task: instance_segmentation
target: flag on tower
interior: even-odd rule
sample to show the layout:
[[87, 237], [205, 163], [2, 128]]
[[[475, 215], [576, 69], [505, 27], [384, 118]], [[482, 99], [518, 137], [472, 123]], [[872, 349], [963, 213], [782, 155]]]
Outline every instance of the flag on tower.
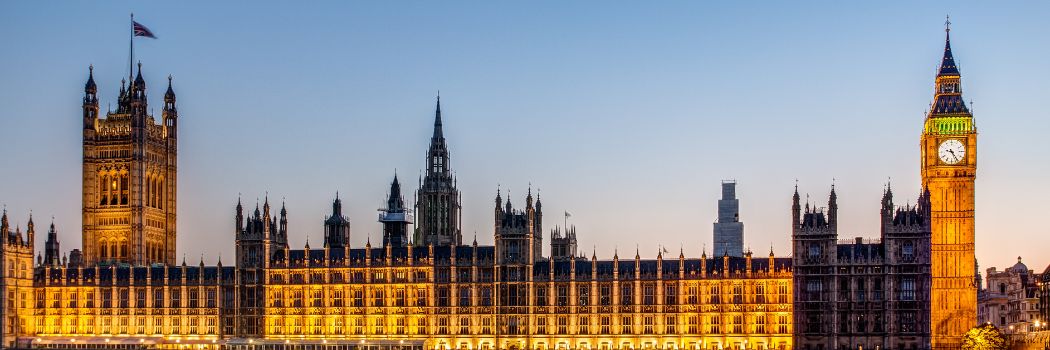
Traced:
[[568, 218], [572, 216], [569, 212], [565, 211], [564, 214], [565, 218]]
[[156, 39], [155, 35], [146, 27], [138, 22], [132, 21], [133, 26], [133, 30], [134, 36], [138, 37], [140, 36], [149, 38]]

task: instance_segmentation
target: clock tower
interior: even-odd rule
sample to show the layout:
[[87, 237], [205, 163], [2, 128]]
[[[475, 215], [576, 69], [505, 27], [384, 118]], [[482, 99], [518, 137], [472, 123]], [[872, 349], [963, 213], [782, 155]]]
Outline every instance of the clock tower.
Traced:
[[922, 186], [930, 192], [932, 237], [931, 242], [931, 331], [933, 349], [957, 347], [961, 344], [962, 335], [976, 324], [975, 245], [975, 189], [977, 133], [972, 114], [968, 109], [961, 95], [961, 76], [950, 49], [950, 27], [946, 27], [946, 40], [943, 58], [935, 81], [936, 89], [934, 99], [926, 118], [920, 142]]

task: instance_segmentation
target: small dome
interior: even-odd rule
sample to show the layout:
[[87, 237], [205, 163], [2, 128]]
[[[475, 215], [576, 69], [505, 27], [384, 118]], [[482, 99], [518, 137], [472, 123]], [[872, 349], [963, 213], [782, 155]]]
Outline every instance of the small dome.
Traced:
[[1029, 271], [1028, 267], [1024, 264], [1022, 263], [1022, 259], [1019, 255], [1018, 260], [1018, 262], [1010, 268], [1008, 270], [1016, 273], [1026, 273]]

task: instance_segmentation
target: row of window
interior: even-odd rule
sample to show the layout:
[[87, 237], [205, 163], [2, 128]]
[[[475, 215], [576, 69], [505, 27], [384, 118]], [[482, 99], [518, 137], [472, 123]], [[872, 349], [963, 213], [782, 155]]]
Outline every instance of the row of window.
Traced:
[[[506, 334], [608, 335], [617, 334], [767, 334], [791, 334], [791, 317], [787, 315], [763, 315], [667, 316], [648, 315], [637, 318], [630, 316], [602, 316], [598, 317], [584, 316], [575, 317], [561, 316], [550, 318], [536, 318], [530, 333], [527, 319], [509, 318], [500, 326], [500, 332]], [[382, 335], [427, 334], [427, 318], [367, 318], [317, 317], [313, 318], [273, 318], [266, 320], [270, 334], [313, 335], [337, 334], [342, 335]], [[487, 317], [474, 320], [468, 317], [436, 317], [434, 325], [436, 335], [459, 334], [493, 334], [495, 327], [492, 317]]]
[[[387, 288], [380, 286], [370, 288], [329, 286], [325, 288], [299, 287], [270, 288], [267, 295], [270, 307], [343, 307], [428, 306], [428, 287], [401, 287]], [[662, 305], [699, 304], [789, 303], [789, 287], [785, 284], [777, 284], [775, 290], [763, 284], [753, 286], [733, 285], [725, 291], [717, 285], [706, 286], [690, 285], [683, 292], [676, 283], [663, 285]], [[576, 286], [576, 296], [571, 296], [569, 285], [558, 285], [553, 290], [553, 297], [549, 296], [550, 290], [543, 284], [535, 288], [532, 306], [589, 306], [593, 305], [610, 306], [618, 300], [615, 305], [627, 306], [634, 305], [657, 305], [656, 285], [652, 283], [642, 284], [641, 294], [636, 296], [634, 284], [622, 284], [615, 296], [612, 284], [600, 284], [597, 294], [593, 294], [589, 284]], [[495, 293], [491, 285], [476, 287], [461, 287], [454, 289], [448, 286], [435, 287], [436, 306], [442, 307], [457, 306], [494, 306]], [[526, 288], [510, 285], [505, 287], [502, 306], [524, 306]]]
[[51, 291], [39, 290], [35, 291], [36, 308], [93, 308], [97, 307], [106, 308], [162, 308], [166, 307], [175, 308], [217, 308], [217, 291], [215, 287], [189, 287], [183, 288], [175, 287], [167, 288], [153, 288], [151, 294], [145, 289], [115, 288], [111, 289], [106, 288], [100, 289], [97, 295], [95, 290], [65, 291]]
[[[867, 289], [864, 279], [856, 279], [855, 283], [851, 284], [849, 279], [839, 279], [838, 301], [854, 301], [858, 302], [871, 301], [883, 301], [885, 289], [881, 279], [876, 279], [871, 282], [871, 290]], [[805, 280], [805, 290], [801, 293], [802, 301], [828, 301], [830, 291], [826, 290], [823, 279], [817, 278], [811, 278]], [[899, 301], [915, 301], [920, 290], [919, 289], [915, 277], [903, 277], [899, 279], [897, 288], [893, 292]]]
[[64, 317], [60, 318], [36, 317], [35, 326], [38, 334], [104, 334], [127, 335], [215, 335], [217, 331], [217, 317], [191, 317], [139, 316], [135, 317], [125, 316], [118, 317]]

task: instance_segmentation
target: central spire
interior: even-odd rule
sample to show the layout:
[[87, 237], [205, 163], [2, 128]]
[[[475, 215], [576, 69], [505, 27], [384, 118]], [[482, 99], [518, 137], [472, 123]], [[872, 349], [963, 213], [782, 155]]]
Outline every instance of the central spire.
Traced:
[[441, 114], [440, 97], [440, 93], [438, 93], [437, 98], [435, 116], [434, 130], [433, 139], [443, 139], [443, 135]]
[[946, 37], [945, 42], [945, 47], [941, 65], [937, 76], [959, 76], [960, 73], [953, 57], [950, 44], [950, 26], [951, 24], [950, 19], [946, 19], [945, 26]]

